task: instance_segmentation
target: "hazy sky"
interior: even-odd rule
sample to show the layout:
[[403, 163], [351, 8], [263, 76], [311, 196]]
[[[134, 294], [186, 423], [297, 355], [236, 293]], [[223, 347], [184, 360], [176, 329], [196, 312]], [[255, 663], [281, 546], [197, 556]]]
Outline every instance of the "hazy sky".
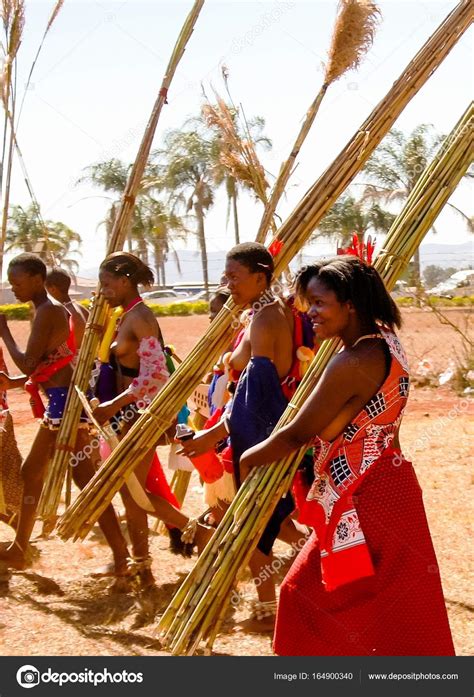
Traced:
[[[133, 160], [179, 29], [192, 4], [191, 0], [169, 2], [128, 0], [115, 2], [66, 0], [45, 44], [25, 102], [18, 138], [44, 218], [64, 221], [83, 236], [81, 267], [96, 266], [104, 251], [104, 229], [98, 226], [110, 203], [97, 189], [75, 183], [87, 165], [116, 156], [128, 162]], [[230, 70], [230, 84], [234, 100], [243, 105], [247, 117], [262, 115], [266, 120], [265, 132], [273, 141], [272, 152], [261, 155], [266, 168], [274, 175], [288, 154], [302, 118], [320, 86], [324, 61], [330, 38], [336, 7], [335, 1], [229, 2], [207, 0], [171, 87], [168, 106], [164, 108], [154, 144], [158, 145], [165, 129], [180, 127], [188, 115], [197, 114], [201, 103], [201, 84], [223, 90], [219, 69], [224, 62]], [[406, 1], [380, 0], [383, 18], [373, 47], [359, 71], [348, 74], [330, 88], [311, 135], [304, 146], [290, 190], [279, 211], [285, 218], [317, 177], [334, 158], [426, 40], [456, 3], [452, 0]], [[396, 126], [407, 131], [424, 122], [432, 123], [439, 132], [448, 133], [466, 107], [472, 92], [472, 33], [466, 34], [401, 116]], [[19, 95], [54, 2], [32, 0], [26, 2], [26, 28], [19, 56]], [[232, 229], [225, 231], [225, 196], [223, 191], [208, 221], [209, 249], [226, 250], [232, 239]], [[430, 241], [460, 243], [470, 239], [462, 224], [452, 214], [444, 214], [438, 225], [439, 235]], [[241, 199], [240, 209], [243, 240], [254, 238], [262, 208], [249, 197]], [[28, 204], [28, 195], [17, 166], [11, 202]], [[472, 214], [472, 205], [466, 183], [453, 196], [453, 202]], [[327, 250], [321, 243], [314, 250]]]

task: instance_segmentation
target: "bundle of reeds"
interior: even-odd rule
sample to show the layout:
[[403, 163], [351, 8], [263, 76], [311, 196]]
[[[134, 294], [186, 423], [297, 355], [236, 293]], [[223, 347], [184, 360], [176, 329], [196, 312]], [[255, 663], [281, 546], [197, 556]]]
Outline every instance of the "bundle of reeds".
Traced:
[[[352, 180], [389, 130], [400, 113], [440, 64], [471, 23], [471, 6], [469, 0], [462, 0], [425, 44], [387, 94], [336, 159], [310, 189], [292, 214], [282, 226], [271, 246], [276, 255], [275, 263], [276, 274], [281, 273], [309, 237], [321, 219]], [[59, 522], [58, 531], [63, 538], [84, 538], [140, 460], [140, 455], [155, 445], [185, 401], [196, 387], [204, 373], [210, 370], [218, 355], [225, 350], [231, 331], [231, 324], [236, 311], [233, 301], [229, 300], [196, 346], [171, 377], [169, 381], [81, 493]]]
[[309, 133], [329, 86], [349, 70], [358, 68], [363, 58], [372, 45], [380, 12], [376, 4], [370, 0], [340, 0], [324, 73], [324, 81], [318, 93], [306, 113], [301, 127], [287, 160], [282, 164], [263, 215], [257, 235], [257, 241], [264, 243], [268, 230], [271, 226], [278, 203], [283, 194], [293, 169], [296, 159], [305, 140]]
[[[193, 654], [201, 640], [208, 639], [208, 649], [212, 645], [223, 617], [238, 570], [248, 561], [281, 495], [288, 489], [306, 447], [268, 467], [258, 468], [245, 481], [205, 550], [169, 605], [159, 624], [164, 644], [176, 654]], [[401, 212], [393, 223], [384, 245], [374, 264], [382, 276], [388, 289], [392, 288], [468, 168], [474, 154], [474, 108], [471, 104], [433, 160], [423, 173]], [[340, 346], [339, 340], [325, 341], [291, 402], [277, 426], [276, 430], [288, 423], [312, 392], [328, 362]]]
[[[183, 55], [205, 0], [195, 0], [192, 8], [186, 19], [174, 48], [149, 120], [125, 189], [109, 240], [108, 253], [122, 249], [133, 214], [135, 200], [149, 155], [158, 121], [163, 105], [167, 103], [167, 93], [177, 67]], [[45, 484], [39, 510], [40, 515], [47, 517], [56, 513], [71, 451], [74, 447], [82, 407], [76, 391], [70, 389], [65, 410], [65, 415], [59, 430], [55, 454]], [[98, 287], [81, 347], [78, 360], [71, 383], [77, 385], [81, 391], [86, 392], [98, 348], [106, 317], [106, 302], [101, 296]]]

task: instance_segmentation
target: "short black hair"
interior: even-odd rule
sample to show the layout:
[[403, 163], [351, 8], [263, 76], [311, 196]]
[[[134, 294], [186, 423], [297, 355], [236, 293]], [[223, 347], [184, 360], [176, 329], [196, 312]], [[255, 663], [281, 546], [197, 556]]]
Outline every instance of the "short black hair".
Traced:
[[123, 276], [128, 277], [131, 282], [135, 285], [141, 284], [145, 286], [151, 286], [154, 282], [154, 275], [150, 268], [135, 255], [125, 252], [115, 252], [108, 255], [101, 264], [99, 271], [105, 271], [117, 276]]
[[264, 245], [256, 242], [245, 242], [235, 246], [226, 254], [226, 259], [236, 261], [249, 269], [250, 273], [265, 273], [268, 285], [271, 282], [274, 269], [274, 261], [272, 256]]
[[26, 273], [31, 276], [40, 275], [44, 281], [46, 279], [47, 271], [46, 265], [39, 256], [31, 253], [22, 253], [11, 260], [8, 267], [8, 270], [20, 267]]
[[301, 299], [306, 300], [306, 294], [309, 282], [314, 278], [318, 278], [326, 287], [334, 292], [340, 303], [351, 301], [360, 319], [372, 323], [381, 322], [393, 330], [395, 326], [400, 327], [402, 323], [401, 315], [398, 307], [386, 289], [382, 279], [375, 268], [353, 255], [342, 255], [318, 261], [301, 269], [296, 278], [296, 294]]
[[53, 285], [57, 287], [61, 291], [67, 293], [69, 290], [71, 283], [71, 278], [69, 274], [64, 270], [60, 268], [54, 268], [47, 273], [46, 280], [46, 285]]

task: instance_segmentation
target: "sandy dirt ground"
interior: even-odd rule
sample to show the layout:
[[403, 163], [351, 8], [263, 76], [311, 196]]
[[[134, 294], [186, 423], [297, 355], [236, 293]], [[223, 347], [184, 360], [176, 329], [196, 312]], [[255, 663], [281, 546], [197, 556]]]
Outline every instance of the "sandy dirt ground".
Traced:
[[[109, 580], [93, 580], [89, 574], [110, 555], [97, 528], [85, 542], [65, 543], [54, 537], [34, 540], [39, 556], [33, 567], [0, 581], [0, 655], [154, 655], [163, 653], [157, 644], [154, 629], [158, 617], [194, 562], [169, 554], [167, 537], [152, 532], [151, 548], [157, 587], [143, 598], [109, 593]], [[424, 500], [441, 571], [446, 601], [457, 654], [472, 655], [474, 643], [468, 626], [473, 607], [469, 568], [471, 552], [472, 484], [471, 454], [472, 450], [472, 403], [446, 386], [435, 389], [412, 389], [401, 433], [402, 444], [406, 454], [413, 462], [424, 493]], [[431, 312], [409, 309], [404, 311], [405, 325], [400, 334], [413, 365], [428, 356], [437, 372], [442, 372], [455, 355], [462, 359], [463, 347], [459, 336], [448, 326], [441, 325]], [[245, 604], [229, 613], [213, 651], [222, 655], [272, 655], [269, 635], [253, 635], [240, 631], [238, 623], [249, 615]], [[208, 325], [206, 316], [162, 318], [161, 324], [165, 340], [174, 344], [180, 356], [185, 356]], [[25, 394], [18, 390], [9, 395], [18, 442], [23, 455], [27, 452], [35, 432]], [[194, 514], [203, 510], [202, 493], [197, 477], [193, 475], [184, 508]], [[18, 343], [24, 347], [29, 327], [27, 322], [12, 322], [11, 326]], [[464, 328], [469, 317], [466, 310], [451, 310], [450, 318]], [[244, 577], [239, 588], [242, 595], [253, 596], [251, 577]], [[0, 541], [11, 539], [10, 529], [0, 523]], [[284, 555], [289, 549], [277, 542], [276, 555]], [[161, 462], [167, 462], [167, 448], [159, 448]], [[39, 523], [35, 529], [35, 537], [40, 533]]]

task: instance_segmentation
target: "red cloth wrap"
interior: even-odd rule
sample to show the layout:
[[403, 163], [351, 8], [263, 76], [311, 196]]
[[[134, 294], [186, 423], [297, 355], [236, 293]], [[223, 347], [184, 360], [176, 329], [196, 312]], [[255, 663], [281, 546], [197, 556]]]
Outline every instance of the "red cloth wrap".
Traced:
[[76, 343], [72, 318], [70, 315], [69, 322], [69, 335], [67, 340], [62, 344], [42, 362], [40, 363], [29, 377], [24, 386], [25, 390], [30, 396], [30, 404], [32, 411], [34, 417], [41, 419], [45, 412], [45, 407], [39, 391], [39, 384], [49, 381], [59, 370], [71, 363], [75, 356], [76, 352]]
[[181, 505], [172, 491], [167, 480], [157, 453], [155, 451], [150, 468], [147, 475], [145, 487], [148, 492], [159, 497], [163, 498], [176, 508], [181, 508]]

